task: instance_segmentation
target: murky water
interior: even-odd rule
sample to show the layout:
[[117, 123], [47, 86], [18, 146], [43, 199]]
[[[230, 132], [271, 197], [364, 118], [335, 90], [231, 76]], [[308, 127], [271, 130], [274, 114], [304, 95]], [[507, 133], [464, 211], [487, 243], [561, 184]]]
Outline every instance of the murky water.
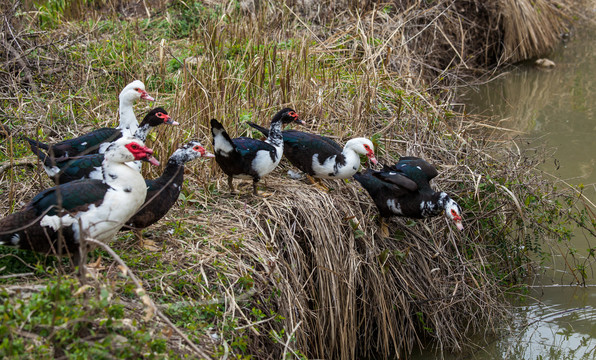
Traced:
[[[553, 177], [574, 185], [584, 184], [588, 199], [596, 203], [596, 28], [583, 28], [578, 31], [575, 37], [550, 56], [557, 65], [553, 70], [544, 70], [529, 66], [524, 66], [472, 91], [466, 90], [459, 100], [465, 104], [468, 112], [495, 117], [497, 125], [523, 132], [523, 135], [512, 136], [522, 148], [529, 152], [531, 147], [544, 144], [553, 149], [553, 154], [541, 168]], [[589, 270], [588, 287], [566, 286], [574, 282], [564, 274], [564, 268], [555, 265], [540, 279], [531, 281], [537, 286], [532, 288], [531, 298], [518, 305], [515, 329], [468, 357], [475, 359], [596, 359], [596, 281], [594, 277], [596, 269]], [[573, 241], [580, 254], [585, 254], [587, 248], [596, 246], [596, 238], [578, 231]]]

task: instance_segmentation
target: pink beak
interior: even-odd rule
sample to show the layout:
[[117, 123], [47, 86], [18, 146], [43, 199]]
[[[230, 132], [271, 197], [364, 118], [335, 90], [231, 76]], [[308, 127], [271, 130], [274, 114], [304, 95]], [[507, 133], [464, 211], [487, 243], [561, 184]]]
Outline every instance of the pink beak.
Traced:
[[461, 221], [462, 220], [455, 220], [455, 223], [458, 230], [463, 231], [464, 229], [463, 225]]
[[371, 154], [372, 155], [368, 155], [370, 162], [371, 162], [375, 165], [379, 164], [378, 163], [378, 162], [375, 157], [375, 156]]
[[199, 150], [198, 150], [201, 155], [201, 157], [211, 158], [215, 157], [215, 155], [211, 153], [207, 152], [206, 151], [203, 147], [199, 147]]
[[159, 166], [160, 164], [158, 160], [152, 156], [153, 152], [153, 150], [147, 147], [144, 147], [144, 149], [147, 155], [143, 160], [146, 161], [155, 166]]
[[155, 99], [149, 95], [146, 91], [143, 90], [139, 90], [139, 91], [141, 94], [141, 99], [143, 99], [149, 101], [155, 101]]
[[155, 166], [159, 166], [160, 164], [158, 160], [151, 155], [149, 153], [148, 155], [144, 160], [149, 162], [151, 164]]

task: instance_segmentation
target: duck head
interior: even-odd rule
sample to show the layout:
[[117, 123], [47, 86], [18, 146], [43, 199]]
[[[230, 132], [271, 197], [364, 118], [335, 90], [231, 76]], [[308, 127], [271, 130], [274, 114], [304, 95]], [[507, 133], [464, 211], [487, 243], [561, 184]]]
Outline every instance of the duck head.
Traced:
[[373, 143], [369, 139], [363, 138], [354, 138], [346, 143], [345, 148], [350, 149], [354, 151], [359, 154], [367, 156], [370, 162], [376, 165], [378, 163], [375, 156], [374, 151], [374, 147]]
[[464, 228], [462, 222], [461, 209], [459, 205], [455, 201], [448, 196], [445, 203], [445, 216], [454, 222], [458, 230], [463, 230]]
[[125, 87], [121, 92], [119, 96], [120, 101], [124, 103], [132, 103], [139, 99], [143, 99], [149, 101], [154, 101], [154, 98], [152, 97], [146, 92], [144, 83], [139, 80], [134, 80], [134, 81], [125, 86]]
[[199, 141], [192, 140], [194, 141], [190, 141], [180, 148], [175, 151], [169, 159], [179, 164], [182, 164], [200, 157], [211, 158], [215, 157], [215, 155], [206, 151]]
[[153, 150], [145, 146], [141, 140], [129, 137], [123, 137], [111, 143], [106, 150], [104, 156], [106, 160], [123, 163], [126, 162], [138, 160], [146, 161], [158, 167], [159, 163], [153, 156]]
[[289, 108], [284, 108], [274, 115], [272, 122], [275, 121], [280, 121], [281, 119], [282, 124], [288, 124], [293, 122], [297, 124], [304, 125], [305, 125], [305, 122], [299, 118], [298, 114], [293, 109]]
[[176, 126], [180, 124], [173, 120], [163, 108], [158, 107], [151, 110], [144, 118], [141, 124], [145, 124], [146, 122], [149, 126], [154, 127], [163, 124], [174, 125]]

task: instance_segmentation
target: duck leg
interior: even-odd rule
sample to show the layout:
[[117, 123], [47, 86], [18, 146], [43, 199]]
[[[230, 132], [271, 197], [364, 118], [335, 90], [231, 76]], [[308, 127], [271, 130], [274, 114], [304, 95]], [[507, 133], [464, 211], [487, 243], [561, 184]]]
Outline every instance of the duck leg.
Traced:
[[379, 222], [380, 230], [379, 232], [381, 237], [388, 237], [389, 235], [389, 231], [387, 222], [386, 222], [384, 217], [379, 217]]
[[260, 179], [254, 179], [253, 182], [253, 195], [260, 197], [264, 197], [262, 198], [268, 197], [272, 195], [272, 193], [265, 192], [259, 193], [257, 188], [257, 184], [259, 180]]
[[306, 176], [310, 184], [315, 186], [324, 191], [328, 193], [329, 189], [326, 185], [324, 185], [321, 179], [319, 178], [315, 178], [310, 175], [306, 174]]
[[134, 236], [137, 238], [139, 246], [144, 249], [148, 250], [152, 252], [155, 252], [160, 250], [156, 243], [152, 240], [144, 238], [142, 233], [143, 229], [135, 228], [133, 229], [132, 229]]
[[230, 189], [231, 194], [234, 195], [238, 193], [233, 184], [233, 178], [232, 176], [228, 176], [228, 185]]
[[143, 239], [142, 230], [137, 228], [132, 228], [132, 230], [133, 234], [138, 241], [139, 246], [142, 247], [143, 247], [144, 243]]
[[253, 195], [258, 196], [259, 196], [257, 185], [258, 180], [253, 180]]

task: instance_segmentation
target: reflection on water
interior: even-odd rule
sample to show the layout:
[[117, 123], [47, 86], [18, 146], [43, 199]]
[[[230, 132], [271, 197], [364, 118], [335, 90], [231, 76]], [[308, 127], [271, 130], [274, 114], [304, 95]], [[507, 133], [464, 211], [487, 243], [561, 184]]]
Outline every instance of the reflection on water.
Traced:
[[471, 359], [482, 360], [513, 359], [581, 359], [592, 360], [596, 358], [596, 342], [594, 338], [596, 331], [596, 292], [589, 288], [569, 287], [558, 287], [535, 288], [531, 295], [541, 299], [543, 302], [531, 301], [516, 308], [513, 334], [502, 338], [470, 356]]
[[558, 65], [554, 70], [542, 70], [530, 66], [517, 69], [484, 86], [478, 88], [474, 91], [466, 91], [459, 99], [470, 113], [483, 114], [501, 119], [498, 125], [526, 132], [529, 138], [538, 138], [547, 145], [556, 148], [554, 159], [546, 164], [543, 169], [574, 184], [582, 183], [593, 186], [596, 182], [596, 90], [596, 31], [592, 31], [574, 39], [554, 53], [551, 57]]
[[[468, 112], [490, 116], [494, 116], [499, 126], [510, 128], [525, 132], [524, 138], [534, 139], [529, 142], [519, 140], [519, 144], [526, 147], [544, 144], [555, 149], [554, 156], [547, 161], [542, 168], [546, 172], [573, 185], [585, 184], [585, 193], [592, 202], [596, 202], [596, 58], [596, 29], [582, 29], [577, 36], [549, 57], [558, 65], [555, 69], [548, 71], [526, 66], [511, 72], [488, 84], [462, 94], [459, 101], [465, 104]], [[591, 286], [586, 288], [569, 287], [556, 284], [568, 284], [574, 282], [559, 273], [564, 267], [554, 266], [552, 272], [547, 272], [541, 282], [555, 285], [533, 288], [535, 300], [528, 300], [516, 309], [515, 327], [504, 337], [487, 345], [480, 345], [483, 349], [468, 357], [475, 359], [596, 359], [596, 290], [594, 274], [589, 271]], [[579, 233], [573, 241], [580, 254], [596, 244], [596, 239]]]

